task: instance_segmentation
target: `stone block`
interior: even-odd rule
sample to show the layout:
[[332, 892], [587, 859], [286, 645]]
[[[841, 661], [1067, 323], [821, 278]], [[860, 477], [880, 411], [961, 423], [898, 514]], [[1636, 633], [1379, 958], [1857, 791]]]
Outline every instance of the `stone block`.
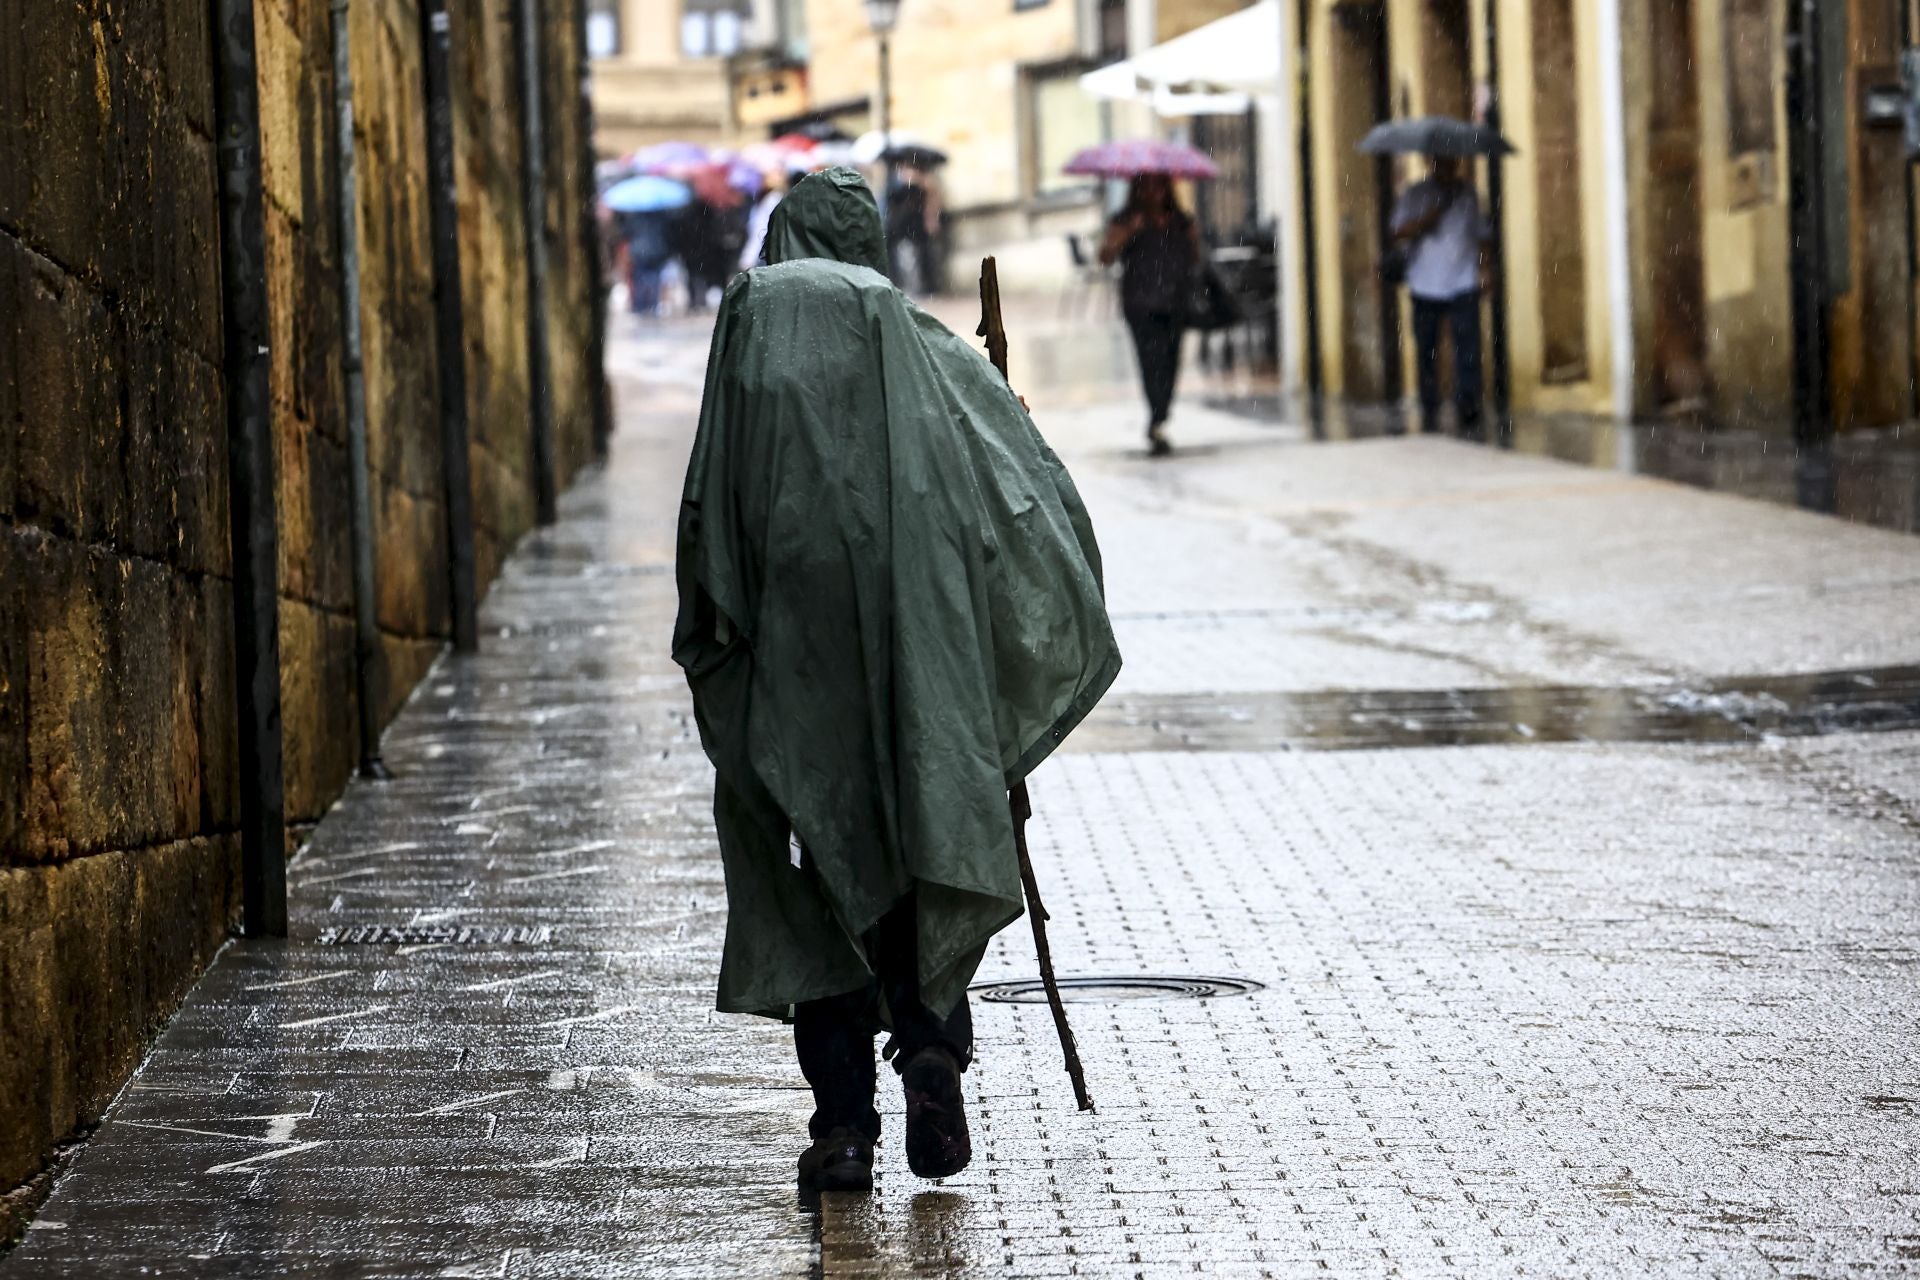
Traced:
[[280, 592], [284, 596], [340, 610], [351, 606], [351, 508], [349, 456], [345, 446], [316, 432], [309, 424], [276, 405], [275, 428], [278, 473], [276, 486], [279, 533]]
[[155, 138], [156, 152], [170, 179], [155, 190], [156, 248], [155, 294], [160, 300], [158, 315], [165, 328], [202, 359], [216, 364], [221, 360], [222, 326], [218, 229], [218, 195], [214, 143], [172, 112]]
[[[25, 344], [24, 290], [27, 286], [28, 251], [10, 234], [0, 230], [0, 517], [12, 514], [15, 510], [19, 463], [19, 441], [24, 428], [21, 395], [21, 351]], [[5, 164], [5, 155], [0, 152], [0, 165]]]
[[210, 140], [213, 133], [213, 60], [210, 6], [201, 0], [161, 0], [165, 13], [166, 48], [163, 74], [171, 94], [194, 132]]
[[106, 537], [114, 520], [120, 456], [119, 391], [121, 367], [106, 309], [92, 289], [48, 259], [5, 238], [0, 241], [0, 257], [12, 257], [17, 274], [15, 297], [21, 340], [15, 353], [20, 422], [16, 510], [53, 532], [97, 539]]
[[9, 27], [14, 32], [30, 28], [34, 37], [25, 43], [20, 129], [20, 172], [28, 176], [19, 224], [33, 242], [48, 246], [55, 259], [99, 277], [117, 182], [114, 70], [104, 18], [94, 0], [84, 2], [34, 5], [32, 22]]
[[358, 762], [353, 623], [351, 617], [324, 611], [306, 604], [283, 599], [280, 606], [281, 684], [286, 817], [290, 823], [315, 821], [340, 792]]
[[267, 200], [295, 222], [306, 222], [307, 212], [304, 205], [302, 115], [300, 101], [307, 72], [306, 52], [279, 3], [255, 3], [255, 25], [260, 87], [260, 121], [263, 187]]
[[423, 499], [386, 484], [375, 489], [377, 609], [382, 629], [408, 637], [445, 636], [449, 631], [445, 505], [436, 499]]
[[434, 662], [446, 648], [446, 641], [439, 639], [420, 639], [389, 635], [382, 635], [383, 669], [386, 675], [381, 721], [383, 728], [392, 721], [420, 681], [426, 677]]
[[235, 683], [234, 628], [231, 583], [220, 578], [204, 577], [193, 586], [197, 598], [191, 617], [195, 627], [190, 650], [191, 674], [199, 748], [201, 811], [199, 828], [205, 832], [236, 829], [240, 822], [237, 688]]
[[[26, 125], [30, 58], [28, 42], [18, 38], [0, 41], [0, 224], [12, 229], [21, 226], [31, 185], [26, 181]], [[0, 30], [18, 33], [27, 29], [26, 0], [0, 0]]]
[[8, 781], [0, 787], [0, 867], [23, 860], [26, 837], [23, 780], [29, 776], [29, 755], [27, 746], [28, 642], [27, 602], [28, 548], [12, 529], [0, 530], [0, 778]]
[[36, 1172], [48, 1147], [81, 1125], [96, 1121], [137, 1061], [151, 1035], [219, 945], [237, 904], [238, 844], [235, 837], [222, 836], [84, 858], [56, 865], [0, 869], [0, 1023], [9, 1033], [0, 1037], [0, 1185], [12, 1185]]
[[148, 560], [115, 557], [39, 535], [24, 535], [15, 544], [26, 560], [28, 751], [25, 854], [35, 860], [57, 860], [96, 851], [157, 843], [197, 831], [202, 810], [200, 736], [195, 706], [194, 640], [199, 634], [193, 593], [177, 576]]

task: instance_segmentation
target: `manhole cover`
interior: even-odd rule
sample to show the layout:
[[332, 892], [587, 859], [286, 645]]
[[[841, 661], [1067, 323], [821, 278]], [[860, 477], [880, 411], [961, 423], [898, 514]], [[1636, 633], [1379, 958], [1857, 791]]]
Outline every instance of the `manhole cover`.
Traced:
[[[1146, 975], [1119, 977], [1071, 977], [1058, 979], [1063, 1002], [1097, 1003], [1183, 998], [1202, 999], [1244, 995], [1263, 988], [1264, 984], [1241, 978], [1191, 976]], [[970, 991], [987, 1002], [1033, 1004], [1046, 1003], [1047, 996], [1040, 979], [975, 984]]]

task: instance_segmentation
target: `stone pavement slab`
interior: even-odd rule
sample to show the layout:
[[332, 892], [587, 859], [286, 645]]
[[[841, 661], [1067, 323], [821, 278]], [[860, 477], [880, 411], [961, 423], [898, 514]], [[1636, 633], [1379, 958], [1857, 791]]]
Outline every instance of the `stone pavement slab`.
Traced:
[[[698, 331], [618, 355], [628, 410], [611, 467], [565, 498], [563, 523], [517, 551], [486, 603], [483, 653], [437, 667], [387, 737], [393, 782], [353, 786], [292, 865], [293, 937], [229, 945], [0, 1270], [0, 1276], [369, 1276], [1896, 1276], [1920, 1269], [1920, 732], [1322, 751], [1277, 731], [1258, 749], [1169, 750], [1096, 732], [1036, 775], [1034, 843], [1061, 970], [1080, 977], [1221, 976], [1258, 984], [1245, 995], [1079, 1002], [1071, 1008], [1099, 1111], [1075, 1112], [1044, 1006], [980, 1000], [981, 1060], [968, 1077], [976, 1163], [940, 1185], [905, 1170], [898, 1094], [883, 1093], [887, 1129], [873, 1198], [803, 1205], [792, 1184], [809, 1103], [782, 1027], [710, 1012], [725, 909], [705, 764], [670, 660], [672, 510], [698, 388]], [[1510, 687], [1545, 680], [1596, 686], [1920, 658], [1911, 634], [1876, 630], [1908, 608], [1918, 545], [1775, 509], [1430, 441], [1321, 446], [1257, 434], [1155, 469], [1110, 445], [1124, 411], [1041, 410], [1097, 514], [1127, 657], [1121, 697]], [[1778, 549], [1773, 578], [1731, 553], [1699, 568], [1654, 547], [1748, 534]], [[1032, 976], [1023, 927], [989, 952], [983, 983]], [[1473, 540], [1476, 528], [1526, 544], [1524, 573]], [[1722, 627], [1711, 607], [1780, 585]]]

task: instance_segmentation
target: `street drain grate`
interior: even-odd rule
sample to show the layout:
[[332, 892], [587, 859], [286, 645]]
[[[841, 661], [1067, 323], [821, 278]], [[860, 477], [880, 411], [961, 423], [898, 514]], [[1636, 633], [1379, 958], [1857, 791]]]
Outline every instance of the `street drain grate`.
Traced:
[[553, 926], [466, 926], [440, 925], [428, 926], [352, 925], [325, 928], [316, 938], [317, 944], [333, 946], [378, 945], [418, 946], [427, 945], [523, 946], [549, 944], [553, 937]]
[[[1264, 984], [1242, 978], [1160, 975], [1116, 977], [1070, 977], [1057, 980], [1064, 1003], [1110, 1003], [1126, 1001], [1173, 999], [1205, 999], [1245, 995], [1264, 988]], [[1041, 1004], [1047, 999], [1043, 983], [1037, 979], [976, 984], [969, 990], [981, 1000], [994, 1003]]]

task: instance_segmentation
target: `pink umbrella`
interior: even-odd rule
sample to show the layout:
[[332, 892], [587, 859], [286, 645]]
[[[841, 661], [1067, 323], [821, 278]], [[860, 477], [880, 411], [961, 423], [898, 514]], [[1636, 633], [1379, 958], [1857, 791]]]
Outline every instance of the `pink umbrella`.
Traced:
[[1184, 144], [1145, 139], [1134, 139], [1104, 143], [1078, 151], [1063, 168], [1066, 174], [1121, 178], [1128, 178], [1144, 174], [1163, 174], [1174, 178], [1211, 179], [1219, 176], [1219, 169], [1205, 153]]
[[639, 172], [679, 178], [714, 161], [713, 153], [699, 144], [681, 141], [670, 141], [643, 148], [630, 157], [634, 168]]

